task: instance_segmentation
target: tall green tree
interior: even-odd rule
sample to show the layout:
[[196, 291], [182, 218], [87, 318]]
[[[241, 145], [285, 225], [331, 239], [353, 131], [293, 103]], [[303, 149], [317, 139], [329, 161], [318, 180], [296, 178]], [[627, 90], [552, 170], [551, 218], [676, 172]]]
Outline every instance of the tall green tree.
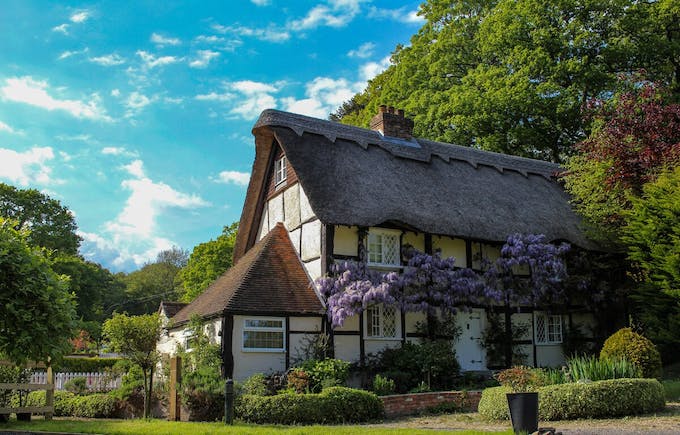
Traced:
[[183, 288], [182, 301], [186, 302], [190, 302], [203, 292], [210, 284], [232, 266], [233, 262], [233, 250], [238, 230], [238, 222], [234, 222], [229, 226], [224, 227], [221, 235], [214, 240], [197, 245], [193, 250], [190, 256], [187, 264], [181, 271], [178, 276]]
[[333, 116], [343, 122], [367, 127], [379, 104], [387, 104], [402, 108], [414, 119], [416, 136], [506, 153], [561, 162], [572, 152], [571, 146], [588, 136], [590, 121], [581, 117], [581, 110], [590, 98], [610, 95], [615, 88], [617, 76], [645, 68], [651, 79], [669, 84], [675, 93], [679, 91], [680, 67], [680, 11], [675, 1], [641, 2], [630, 0], [564, 0], [547, 2], [538, 0], [429, 0], [423, 4], [421, 12], [426, 21], [407, 47], [397, 47], [390, 67], [371, 81], [366, 90], [341, 107]]
[[17, 363], [21, 363], [27, 360], [46, 361], [48, 357], [56, 358], [70, 351], [71, 347], [69, 340], [73, 335], [75, 323], [75, 303], [68, 289], [68, 279], [54, 272], [51, 267], [49, 260], [41, 249], [30, 245], [28, 241], [30, 235], [27, 230], [17, 230], [17, 222], [0, 218], [0, 352]]
[[181, 284], [177, 278], [178, 274], [187, 261], [187, 252], [175, 247], [171, 249], [160, 252], [154, 262], [147, 263], [140, 269], [122, 277], [122, 280], [125, 284], [125, 300], [112, 308], [132, 314], [148, 314], [156, 311], [161, 300], [176, 300], [181, 293]]
[[67, 207], [63, 206], [60, 202], [34, 189], [20, 189], [0, 182], [0, 216], [15, 220], [15, 229], [29, 229], [28, 242], [34, 245], [43, 247], [70, 255], [76, 255], [82, 239], [76, 233], [77, 227], [74, 216]]
[[144, 381], [144, 417], [148, 419], [151, 415], [150, 411], [154, 369], [159, 360], [160, 356], [156, 349], [156, 344], [160, 337], [162, 325], [158, 314], [153, 314], [137, 316], [128, 316], [124, 314], [116, 314], [111, 318], [105, 321], [103, 325], [103, 333], [113, 351], [119, 352], [142, 369]]

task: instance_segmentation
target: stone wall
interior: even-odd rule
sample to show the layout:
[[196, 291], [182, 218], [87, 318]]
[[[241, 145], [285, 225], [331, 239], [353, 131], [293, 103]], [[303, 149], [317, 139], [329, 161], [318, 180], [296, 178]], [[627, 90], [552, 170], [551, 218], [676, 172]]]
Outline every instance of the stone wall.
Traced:
[[385, 412], [387, 418], [416, 414], [446, 403], [455, 403], [461, 410], [469, 412], [477, 412], [478, 406], [481, 396], [481, 391], [453, 391], [449, 392], [437, 392], [419, 393], [399, 395], [382, 396]]

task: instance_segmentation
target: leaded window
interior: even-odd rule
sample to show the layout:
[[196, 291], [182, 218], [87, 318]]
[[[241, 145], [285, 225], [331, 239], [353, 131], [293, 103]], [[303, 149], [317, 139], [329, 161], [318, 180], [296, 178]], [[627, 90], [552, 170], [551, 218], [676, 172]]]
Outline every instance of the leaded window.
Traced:
[[395, 231], [376, 229], [370, 229], [368, 236], [368, 241], [367, 245], [368, 251], [368, 264], [380, 266], [401, 266], [401, 260], [400, 233]]
[[376, 305], [369, 307], [366, 311], [366, 336], [373, 338], [397, 338], [398, 336], [397, 309], [393, 306]]
[[562, 343], [563, 339], [562, 332], [562, 319], [560, 315], [549, 315], [542, 313], [535, 313], [535, 340], [536, 344], [557, 344]]

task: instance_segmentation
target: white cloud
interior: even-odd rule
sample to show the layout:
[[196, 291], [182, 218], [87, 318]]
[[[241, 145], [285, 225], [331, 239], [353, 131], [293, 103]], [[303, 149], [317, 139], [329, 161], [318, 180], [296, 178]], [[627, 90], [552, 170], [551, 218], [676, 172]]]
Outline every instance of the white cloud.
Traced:
[[141, 111], [145, 107], [152, 103], [152, 99], [136, 91], [130, 94], [127, 99], [125, 105], [127, 108], [126, 117], [130, 117]]
[[290, 33], [285, 29], [278, 28], [274, 26], [270, 26], [266, 28], [254, 28], [240, 25], [228, 26], [223, 26], [219, 24], [215, 24], [211, 27], [216, 31], [223, 34], [230, 33], [243, 37], [253, 37], [259, 40], [271, 42], [283, 42], [290, 39]]
[[80, 50], [72, 51], [68, 51], [68, 50], [63, 52], [58, 56], [58, 60], [63, 60], [73, 56], [84, 54], [88, 52], [89, 48], [85, 47], [84, 49]]
[[49, 184], [55, 180], [51, 180], [51, 169], [46, 163], [54, 158], [54, 153], [51, 147], [34, 147], [26, 151], [18, 152], [10, 149], [0, 148], [0, 177], [25, 187], [31, 183]]
[[52, 31], [61, 33], [66, 34], [68, 34], [68, 28], [71, 27], [67, 24], [66, 23], [59, 25], [52, 28]]
[[0, 90], [0, 95], [4, 100], [19, 102], [42, 108], [50, 111], [55, 110], [61, 110], [66, 112], [77, 118], [111, 121], [111, 119], [100, 105], [100, 99], [98, 95], [93, 94], [88, 101], [61, 99], [57, 99], [48, 93], [48, 83], [45, 81], [38, 81], [29, 76], [5, 79], [5, 84]]
[[136, 53], [142, 60], [147, 68], [153, 68], [159, 66], [163, 66], [179, 62], [183, 59], [173, 56], [156, 56], [152, 54], [141, 50], [136, 52]]
[[12, 128], [12, 127], [5, 123], [1, 121], [0, 122], [0, 132], [4, 132], [2, 131], [12, 134], [20, 134], [20, 132]]
[[121, 167], [131, 175], [138, 178], [144, 178], [145, 176], [143, 168], [143, 162], [140, 160], [134, 160], [129, 164]]
[[229, 82], [224, 82], [225, 92], [221, 93], [212, 92], [207, 94], [196, 95], [195, 99], [201, 101], [232, 102], [236, 103], [229, 108], [229, 113], [233, 116], [247, 120], [255, 119], [264, 109], [269, 108], [276, 107], [276, 98], [272, 95], [279, 91], [279, 84], [274, 85], [265, 83], [248, 80]]
[[369, 18], [386, 19], [409, 24], [424, 24], [426, 20], [424, 17], [418, 15], [418, 10], [409, 10], [404, 7], [397, 9], [381, 9], [373, 6], [369, 8], [368, 15]]
[[177, 244], [160, 234], [157, 221], [160, 215], [170, 209], [192, 210], [199, 207], [211, 205], [199, 196], [181, 192], [162, 182], [153, 181], [145, 175], [142, 160], [136, 160], [123, 168], [133, 177], [122, 180], [121, 187], [130, 193], [123, 208], [114, 220], [105, 223], [100, 233], [83, 232], [79, 234], [84, 238], [83, 251], [84, 255], [89, 258], [100, 258], [104, 257], [118, 269], [132, 268], [141, 266], [155, 257], [159, 251], [169, 248]]
[[363, 59], [372, 56], [374, 48], [375, 48], [375, 44], [371, 42], [366, 42], [358, 47], [357, 49], [351, 50], [346, 54], [350, 57], [361, 58]]
[[285, 110], [320, 118], [325, 118], [340, 105], [362, 89], [362, 83], [352, 83], [343, 78], [337, 79], [333, 79], [326, 77], [318, 77], [306, 84], [305, 96], [308, 98], [298, 100], [292, 97], [283, 98], [282, 101]]
[[249, 182], [250, 178], [250, 173], [245, 172], [231, 171], [223, 171], [218, 174], [218, 176], [212, 180], [217, 183], [234, 184], [241, 186], [247, 186]]
[[[361, 66], [359, 72], [360, 79], [365, 82], [372, 79], [390, 66], [390, 57], [388, 56], [377, 62], [369, 62]], [[366, 82], [364, 85], [360, 88], [364, 89]]]
[[130, 157], [137, 157], [139, 153], [127, 150], [125, 147], [105, 147], [101, 149], [101, 153], [105, 155], [123, 156]]
[[157, 33], [153, 33], [150, 38], [151, 42], [155, 44], [160, 46], [164, 46], [168, 45], [172, 46], [181, 45], [181, 40], [177, 38], [163, 36]]
[[112, 97], [116, 97], [116, 98], [120, 96], [121, 94], [120, 90], [116, 88], [116, 89], [111, 90], [110, 94]]
[[193, 68], [203, 68], [207, 67], [211, 60], [219, 56], [220, 54], [219, 52], [208, 50], [199, 50], [197, 59], [194, 60], [189, 63], [189, 66]]
[[233, 52], [244, 43], [239, 39], [227, 39], [223, 37], [214, 35], [200, 35], [193, 39], [195, 43], [209, 45], [218, 50], [223, 51], [229, 52]]
[[195, 96], [195, 99], [201, 101], [218, 101], [222, 102], [229, 101], [236, 97], [236, 95], [228, 92], [224, 93], [220, 93], [212, 92], [207, 94], [200, 94]]
[[91, 17], [91, 13], [86, 10], [82, 10], [84, 11], [79, 11], [75, 13], [70, 16], [70, 21], [76, 23], [82, 23], [84, 22]]
[[338, 27], [343, 27], [353, 20], [356, 15], [360, 12], [360, 4], [366, 0], [331, 0], [326, 4], [318, 5], [308, 11], [307, 15], [302, 19], [293, 21], [289, 24], [289, 28], [296, 31], [316, 28], [321, 26]]
[[258, 6], [265, 6], [270, 4], [270, 0], [251, 0], [252, 3]]
[[123, 64], [126, 60], [117, 54], [113, 53], [114, 54], [110, 54], [97, 57], [93, 57], [89, 58], [90, 62], [98, 64], [102, 66], [113, 66]]

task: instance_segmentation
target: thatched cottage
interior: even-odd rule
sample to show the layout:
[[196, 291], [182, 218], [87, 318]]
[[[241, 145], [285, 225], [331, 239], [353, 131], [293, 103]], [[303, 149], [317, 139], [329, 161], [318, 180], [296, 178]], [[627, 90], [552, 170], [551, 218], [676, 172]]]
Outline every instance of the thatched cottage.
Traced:
[[[285, 371], [309, 334], [329, 333], [335, 357], [350, 361], [364, 361], [367, 355], [408, 340], [418, 340], [414, 325], [425, 317], [418, 313], [401, 313], [390, 307], [374, 306], [334, 330], [324, 315], [324, 302], [317, 292], [313, 280], [324, 275], [335, 260], [358, 260], [359, 252], [367, 251], [368, 266], [388, 271], [402, 268], [402, 247], [408, 245], [428, 253], [439, 249], [443, 256], [453, 256], [462, 267], [478, 268], [480, 255], [493, 258], [510, 233], [541, 233], [552, 241], [565, 241], [585, 249], [595, 248], [580, 229], [580, 221], [571, 208], [567, 196], [554, 177], [559, 167], [552, 163], [494, 153], [412, 137], [413, 123], [402, 112], [382, 107], [369, 130], [274, 110], [264, 110], [254, 127], [256, 153], [234, 253], [235, 265], [193, 302], [172, 315], [168, 333], [159, 349], [172, 354], [174, 345], [191, 343], [186, 323], [195, 314], [208, 321], [207, 330], [222, 346], [226, 375], [240, 380], [256, 372]], [[521, 342], [529, 362], [541, 366], [560, 364], [564, 358], [562, 350], [564, 315], [527, 308], [514, 313], [512, 321], [532, 325]], [[462, 370], [486, 370], [486, 354], [479, 341], [487, 320], [487, 309], [481, 307], [455, 315], [463, 334], [454, 345]], [[588, 313], [571, 313], [576, 322], [588, 322]]]

